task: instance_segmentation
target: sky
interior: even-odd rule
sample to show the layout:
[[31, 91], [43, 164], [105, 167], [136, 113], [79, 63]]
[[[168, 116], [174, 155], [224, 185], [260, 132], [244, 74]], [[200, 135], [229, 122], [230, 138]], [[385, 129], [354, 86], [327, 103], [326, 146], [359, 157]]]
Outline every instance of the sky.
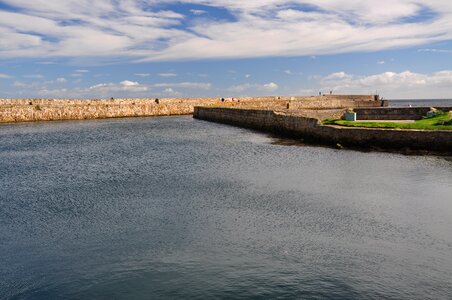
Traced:
[[315, 95], [319, 93], [352, 94], [378, 94], [387, 99], [452, 98], [452, 2], [448, 0], [383, 0], [375, 1], [353, 0], [181, 0], [0, 0], [0, 98], [100, 98], [123, 97], [232, 97], [266, 95]]

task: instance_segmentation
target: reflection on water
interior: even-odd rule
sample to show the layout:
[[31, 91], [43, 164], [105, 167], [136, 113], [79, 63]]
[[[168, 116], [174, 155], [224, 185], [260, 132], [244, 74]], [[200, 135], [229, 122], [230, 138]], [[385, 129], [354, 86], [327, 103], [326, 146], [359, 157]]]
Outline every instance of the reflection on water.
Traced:
[[0, 254], [3, 262], [0, 271], [0, 299], [28, 299], [199, 298], [343, 298], [446, 299], [452, 297], [452, 234], [452, 161], [444, 158], [344, 151], [319, 147], [278, 145], [268, 136], [242, 129], [194, 120], [188, 117], [172, 117], [5, 125], [0, 126]]

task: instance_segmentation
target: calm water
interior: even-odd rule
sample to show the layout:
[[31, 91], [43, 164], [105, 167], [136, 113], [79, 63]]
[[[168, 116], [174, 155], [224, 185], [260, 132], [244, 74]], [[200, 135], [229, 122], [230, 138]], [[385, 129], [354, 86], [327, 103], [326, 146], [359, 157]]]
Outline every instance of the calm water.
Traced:
[[308, 298], [323, 299], [452, 299], [452, 160], [447, 158], [411, 156], [338, 150], [319, 147], [278, 145], [268, 136], [243, 129], [195, 120], [189, 117], [172, 117], [0, 125], [0, 299], [187, 299], [237, 298], [244, 299]]
[[452, 99], [415, 99], [413, 100], [389, 100], [389, 106], [394, 107], [409, 107], [410, 105], [413, 107], [427, 107], [448, 106], [452, 106]]

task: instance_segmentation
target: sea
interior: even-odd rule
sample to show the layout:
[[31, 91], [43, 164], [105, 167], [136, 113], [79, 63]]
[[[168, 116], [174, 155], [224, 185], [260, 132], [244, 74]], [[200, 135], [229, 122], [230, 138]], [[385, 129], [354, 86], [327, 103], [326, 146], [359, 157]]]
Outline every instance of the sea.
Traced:
[[153, 117], [98, 120], [0, 124], [0, 299], [356, 299], [452, 299], [452, 158], [343, 150], [285, 142], [269, 135], [245, 129], [182, 117]]
[[389, 102], [389, 107], [442, 107], [440, 106], [447, 107], [452, 107], [452, 99], [411, 99], [413, 100], [407, 99], [402, 99], [404, 100], [397, 99], [393, 99], [395, 100], [388, 100]]

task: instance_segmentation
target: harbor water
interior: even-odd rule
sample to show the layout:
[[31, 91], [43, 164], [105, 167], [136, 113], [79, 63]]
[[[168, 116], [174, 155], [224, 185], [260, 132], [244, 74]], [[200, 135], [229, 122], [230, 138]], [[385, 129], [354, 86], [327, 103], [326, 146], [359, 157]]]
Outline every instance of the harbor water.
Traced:
[[0, 124], [0, 299], [452, 299], [452, 159], [447, 157], [415, 156], [374, 152], [360, 152], [302, 145], [241, 128], [195, 120], [190, 117], [165, 117], [11, 124]]

